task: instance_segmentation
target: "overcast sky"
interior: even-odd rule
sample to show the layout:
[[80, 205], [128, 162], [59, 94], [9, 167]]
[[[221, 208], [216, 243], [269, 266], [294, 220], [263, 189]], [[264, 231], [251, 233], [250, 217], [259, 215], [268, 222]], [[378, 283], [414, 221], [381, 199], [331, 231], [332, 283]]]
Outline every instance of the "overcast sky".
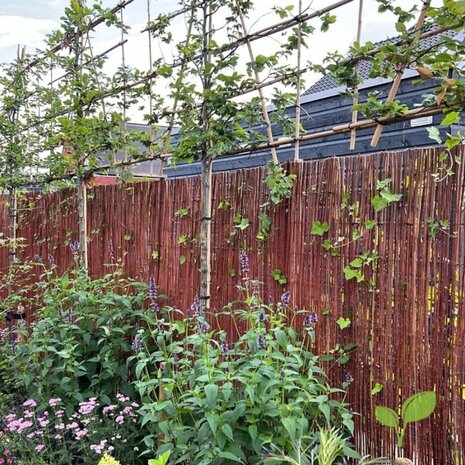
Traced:
[[[46, 34], [59, 27], [60, 19], [69, 0], [0, 0], [0, 62], [9, 62], [15, 58], [18, 44], [25, 45], [29, 53], [33, 53], [37, 47], [41, 49]], [[312, 36], [309, 43], [310, 47], [305, 53], [304, 59], [318, 62], [330, 51], [345, 52], [356, 36], [357, 22], [358, 0], [354, 0], [352, 3], [336, 10], [337, 21], [326, 34], [319, 33]], [[141, 69], [148, 69], [149, 63], [147, 34], [140, 33], [147, 23], [147, 0], [136, 0], [124, 10], [124, 21], [131, 26], [125, 51], [126, 64]], [[362, 32], [362, 43], [368, 40], [377, 41], [395, 35], [394, 18], [391, 14], [378, 14], [375, 0], [364, 0], [364, 16]], [[260, 5], [260, 9], [250, 23], [252, 32], [269, 24], [277, 22], [276, 14], [265, 14], [274, 5], [284, 6], [291, 4], [298, 4], [297, 0], [256, 0], [256, 5]], [[99, 27], [92, 40], [95, 53], [105, 50], [121, 40], [118, 30]], [[151, 0], [151, 14], [153, 19], [161, 12], [171, 11], [178, 8], [177, 2], [172, 0]], [[255, 42], [256, 53], [265, 53], [268, 46], [272, 52], [276, 46], [273, 38]], [[112, 53], [107, 66], [107, 71], [121, 63], [121, 49]], [[332, 0], [304, 0], [304, 7], [311, 5], [312, 9], [317, 9], [334, 1]], [[110, 7], [116, 4], [118, 0], [104, 0], [104, 6]], [[308, 85], [318, 77], [308, 75], [307, 79]], [[401, 0], [404, 7], [415, 2], [408, 0]], [[159, 52], [158, 45], [154, 43], [154, 58]], [[183, 20], [179, 17], [180, 27]], [[318, 20], [314, 26], [319, 27]]]

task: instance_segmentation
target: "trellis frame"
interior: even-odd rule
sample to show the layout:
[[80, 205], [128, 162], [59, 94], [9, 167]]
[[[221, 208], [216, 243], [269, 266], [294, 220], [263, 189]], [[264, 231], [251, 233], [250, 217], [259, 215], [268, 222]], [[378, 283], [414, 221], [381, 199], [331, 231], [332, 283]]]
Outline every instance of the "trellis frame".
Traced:
[[[300, 130], [301, 117], [300, 104], [300, 87], [303, 75], [308, 69], [301, 67], [302, 41], [301, 27], [303, 23], [335, 10], [356, 0], [339, 0], [313, 12], [305, 12], [300, 0], [298, 14], [290, 18], [254, 32], [248, 31], [240, 0], [236, 0], [236, 6], [242, 29], [242, 36], [222, 47], [222, 52], [241, 46], [246, 46], [251, 61], [255, 79], [254, 85], [242, 90], [231, 98], [239, 97], [252, 92], [258, 92], [267, 134], [267, 142], [245, 146], [224, 155], [237, 155], [262, 150], [270, 150], [274, 164], [279, 164], [276, 149], [281, 145], [294, 144], [294, 159], [298, 161], [300, 144], [306, 141], [335, 135], [346, 132], [351, 132], [351, 150], [355, 147], [355, 130], [376, 127], [375, 137], [380, 131], [381, 124], [391, 124], [421, 116], [438, 114], [445, 109], [440, 105], [435, 107], [410, 110], [405, 116], [392, 118], [386, 117], [375, 120], [365, 120], [357, 121], [356, 111], [352, 116], [352, 122], [323, 131], [301, 135]], [[262, 81], [256, 68], [252, 42], [286, 31], [297, 26], [298, 33], [297, 50], [297, 66], [295, 71]], [[266, 99], [262, 89], [277, 84], [291, 78], [295, 78], [297, 82], [295, 133], [293, 137], [274, 140], [271, 123], [266, 106]], [[202, 284], [199, 294], [208, 307], [211, 253], [209, 249], [211, 230], [211, 175], [212, 171], [211, 160], [207, 160], [205, 153], [201, 154], [203, 191], [202, 196], [204, 207], [201, 222], [201, 263]], [[162, 149], [154, 154], [151, 144], [148, 156], [133, 160], [125, 160], [118, 162], [113, 157], [113, 163], [85, 170], [84, 177], [109, 168], [119, 170], [137, 163], [159, 159], [163, 161], [171, 155], [168, 151], [175, 120], [178, 110], [178, 99], [174, 98], [173, 105], [168, 126], [162, 137], [163, 143]], [[147, 27], [140, 32], [147, 32], [150, 64], [147, 73], [135, 82], [124, 82], [122, 86], [105, 92], [100, 97], [103, 106], [106, 97], [116, 97], [126, 101], [126, 92], [130, 89], [148, 83], [150, 89], [149, 96], [149, 110], [153, 112], [152, 97], [152, 83], [157, 74], [153, 67], [151, 28], [150, 0], [147, 0]], [[62, 176], [44, 176], [41, 181], [46, 183], [76, 177], [79, 212], [81, 256], [83, 265], [87, 268], [86, 187], [84, 180], [80, 178], [79, 169]], [[196, 2], [192, 0], [190, 5], [170, 13], [165, 17], [170, 21], [187, 13], [193, 15], [196, 8], [205, 8], [209, 1]], [[415, 29], [418, 38], [429, 37], [442, 31], [420, 32], [430, 0], [426, 0]], [[90, 25], [76, 30], [74, 41], [80, 40], [93, 29], [104, 22], [105, 18], [94, 19]], [[91, 59], [103, 58], [116, 49], [121, 48], [123, 64], [125, 60], [124, 48], [127, 41], [121, 32], [120, 42]], [[178, 78], [183, 79], [188, 60], [180, 59], [172, 64], [173, 69], [179, 68]], [[120, 2], [110, 11], [122, 15], [125, 8], [136, 0], [126, 0]], [[71, 37], [66, 37], [51, 50], [57, 52], [69, 46]], [[357, 40], [360, 40], [363, 0], [360, 0], [358, 17]], [[25, 71], [39, 64], [45, 57], [39, 56], [24, 67]], [[359, 57], [351, 57], [340, 61], [341, 64], [353, 61], [358, 67]], [[208, 40], [204, 48], [204, 59], [211, 58]], [[63, 109], [51, 118], [69, 113], [71, 109]], [[203, 128], [208, 128], [208, 115], [204, 114]], [[191, 33], [192, 20], [188, 23], [187, 42]], [[81, 57], [76, 57], [76, 71], [82, 63]], [[397, 75], [391, 92], [395, 96]], [[51, 80], [51, 85], [67, 75]], [[153, 131], [151, 127], [151, 140], [153, 140]], [[205, 35], [211, 38], [211, 32]], [[199, 57], [190, 57], [194, 60]], [[376, 53], [376, 49], [370, 53]]]

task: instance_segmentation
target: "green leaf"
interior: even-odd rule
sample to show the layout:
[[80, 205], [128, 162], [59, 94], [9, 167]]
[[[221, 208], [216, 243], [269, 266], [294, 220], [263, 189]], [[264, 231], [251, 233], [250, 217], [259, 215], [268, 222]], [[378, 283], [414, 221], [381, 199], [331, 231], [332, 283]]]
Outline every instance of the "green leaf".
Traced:
[[291, 417], [282, 418], [282, 422], [292, 441], [296, 441], [296, 431], [297, 427], [296, 423], [295, 418], [290, 416]]
[[402, 406], [401, 414], [404, 424], [420, 421], [431, 415], [436, 406], [436, 393], [433, 391], [427, 391], [415, 394], [407, 399]]
[[281, 347], [285, 348], [287, 345], [287, 339], [285, 330], [281, 329], [279, 329], [275, 331], [275, 335], [276, 339]]
[[396, 194], [392, 193], [390, 189], [386, 187], [387, 188], [383, 188], [380, 192], [379, 195], [389, 203], [396, 202], [402, 199], [402, 194]]
[[235, 226], [237, 228], [241, 230], [242, 231], [248, 228], [250, 224], [250, 222], [248, 218], [241, 218], [241, 219], [240, 223]]
[[387, 407], [381, 406], [376, 406], [375, 411], [375, 415], [378, 422], [387, 427], [396, 428], [398, 424], [398, 417], [397, 413], [393, 410]]
[[217, 431], [218, 427], [219, 420], [218, 415], [214, 414], [207, 414], [206, 417], [208, 423], [213, 434], [215, 435]]
[[204, 387], [204, 390], [207, 402], [208, 407], [211, 409], [213, 408], [217, 399], [218, 395], [218, 386], [214, 384], [209, 384]]
[[371, 393], [372, 396], [376, 395], [378, 393], [383, 390], [383, 385], [379, 383], [376, 383], [374, 387], [372, 388]]
[[363, 260], [359, 257], [355, 259], [350, 263], [350, 266], [353, 268], [361, 268], [363, 265]]
[[222, 458], [223, 458], [237, 462], [242, 463], [242, 460], [234, 454], [230, 452], [226, 451], [222, 451], [217, 455]]
[[179, 262], [181, 265], [185, 263], [187, 259], [186, 256], [182, 255], [179, 258]]
[[320, 411], [323, 413], [327, 422], [330, 423], [330, 416], [331, 418], [330, 412], [330, 408], [328, 404], [326, 403], [320, 403], [318, 406]]
[[225, 436], [226, 436], [232, 441], [234, 440], [233, 431], [230, 425], [226, 424], [224, 424], [223, 426], [222, 424], [221, 430]]
[[171, 450], [168, 450], [162, 454], [155, 459], [152, 459], [148, 461], [148, 465], [166, 465], [168, 462], [169, 458], [171, 454]]
[[343, 330], [350, 327], [351, 325], [351, 320], [348, 318], [346, 318], [340, 317], [336, 322], [341, 330]]
[[189, 210], [189, 206], [188, 208], [181, 208], [175, 212], [175, 216], [179, 217], [183, 217], [187, 215], [188, 215]]
[[449, 126], [455, 124], [457, 124], [460, 120], [460, 112], [455, 111], [451, 111], [445, 116], [441, 122], [442, 127], [443, 126]]
[[380, 196], [381, 195], [376, 195], [376, 196], [372, 198], [371, 203], [374, 208], [375, 212], [377, 212], [377, 213], [382, 210], [388, 206], [388, 201]]
[[439, 129], [436, 127], [430, 127], [426, 129], [428, 130], [429, 138], [435, 141], [439, 144], [442, 144], [442, 138], [441, 138]]
[[364, 281], [364, 276], [360, 269], [353, 268], [350, 266], [345, 266], [343, 270], [345, 277], [346, 280], [357, 279], [355, 280], [359, 283]]
[[366, 220], [365, 222], [365, 226], [367, 230], [371, 230], [372, 229], [377, 225], [377, 221], [375, 220]]
[[320, 221], [316, 221], [312, 223], [311, 234], [313, 235], [322, 236], [327, 232], [329, 231], [329, 226], [327, 222], [321, 223]]

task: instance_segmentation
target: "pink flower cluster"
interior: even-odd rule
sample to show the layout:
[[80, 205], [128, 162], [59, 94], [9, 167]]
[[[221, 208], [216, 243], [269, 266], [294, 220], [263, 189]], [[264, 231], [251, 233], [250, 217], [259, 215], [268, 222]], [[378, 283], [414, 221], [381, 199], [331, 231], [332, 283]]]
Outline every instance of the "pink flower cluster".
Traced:
[[[111, 454], [119, 443], [126, 443], [125, 432], [121, 429], [122, 425], [133, 425], [138, 422], [136, 410], [140, 405], [130, 401], [130, 398], [118, 392], [116, 403], [101, 407], [97, 398], [93, 397], [79, 403], [77, 410], [67, 419], [62, 404], [62, 398], [53, 398], [48, 401], [48, 406], [43, 412], [37, 407], [37, 402], [32, 398], [23, 403], [23, 409], [22, 414], [11, 413], [5, 417], [5, 434], [12, 443], [18, 444], [23, 443], [25, 448], [40, 454], [48, 448], [47, 444], [53, 444], [60, 441], [65, 447], [72, 443], [73, 450], [84, 450], [91, 451], [98, 455]], [[4, 464], [9, 465], [8, 458], [3, 458], [0, 453], [0, 465]], [[16, 454], [20, 449], [13, 448]], [[110, 431], [108, 438], [104, 436]]]
[[10, 465], [14, 463], [14, 459], [13, 458], [10, 450], [8, 449], [4, 449], [3, 452], [0, 453], [0, 465], [7, 464], [5, 465]]

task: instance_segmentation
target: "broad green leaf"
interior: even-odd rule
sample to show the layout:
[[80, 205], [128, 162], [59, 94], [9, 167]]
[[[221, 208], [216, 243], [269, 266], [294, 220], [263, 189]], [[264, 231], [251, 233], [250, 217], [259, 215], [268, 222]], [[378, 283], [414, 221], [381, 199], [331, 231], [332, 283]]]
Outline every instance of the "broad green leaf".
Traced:
[[404, 424], [420, 421], [431, 415], [436, 406], [436, 393], [433, 391], [427, 391], [419, 393], [413, 395], [406, 400], [402, 406], [401, 414]]
[[378, 422], [385, 426], [391, 427], [392, 428], [396, 428], [398, 424], [398, 417], [397, 413], [393, 410], [387, 407], [381, 406], [376, 406], [375, 411], [375, 415]]
[[387, 188], [382, 189], [379, 194], [382, 198], [388, 201], [389, 203], [394, 202], [401, 200], [402, 196], [402, 194], [396, 194], [392, 193], [390, 189], [386, 187]]
[[382, 210], [388, 206], [388, 201], [380, 196], [381, 195], [376, 195], [376, 196], [372, 198], [371, 203], [374, 208], [375, 212], [377, 212], [377, 213]]
[[227, 451], [222, 451], [217, 455], [222, 458], [223, 458], [237, 462], [242, 463], [242, 460], [238, 457], [232, 453]]
[[439, 144], [442, 144], [442, 138], [441, 138], [439, 129], [436, 127], [430, 127], [426, 129], [428, 130], [429, 138], [435, 141]]
[[353, 268], [350, 266], [346, 266], [343, 270], [345, 277], [346, 280], [356, 279], [359, 283], [364, 281], [364, 276], [360, 269]]
[[213, 434], [215, 435], [218, 429], [218, 425], [219, 419], [218, 415], [214, 414], [207, 414], [206, 417], [208, 423]]
[[296, 429], [297, 429], [296, 425], [296, 421], [294, 417], [288, 416], [290, 417], [282, 418], [282, 422], [292, 441], [296, 441]]
[[218, 386], [214, 384], [209, 384], [204, 387], [204, 390], [208, 406], [211, 410], [213, 408], [217, 399], [218, 395]]
[[355, 258], [350, 264], [351, 267], [356, 268], [361, 268], [363, 265], [363, 260], [360, 258]]
[[169, 450], [159, 456], [155, 459], [152, 459], [148, 461], [148, 465], [166, 465], [168, 462], [171, 452], [171, 450]]
[[459, 122], [460, 120], [460, 112], [455, 111], [451, 111], [453, 112], [450, 112], [445, 116], [441, 122], [442, 127], [443, 126], [447, 126], [455, 124]]
[[221, 431], [232, 441], [234, 440], [233, 431], [230, 425], [226, 424], [223, 424], [221, 428]]

